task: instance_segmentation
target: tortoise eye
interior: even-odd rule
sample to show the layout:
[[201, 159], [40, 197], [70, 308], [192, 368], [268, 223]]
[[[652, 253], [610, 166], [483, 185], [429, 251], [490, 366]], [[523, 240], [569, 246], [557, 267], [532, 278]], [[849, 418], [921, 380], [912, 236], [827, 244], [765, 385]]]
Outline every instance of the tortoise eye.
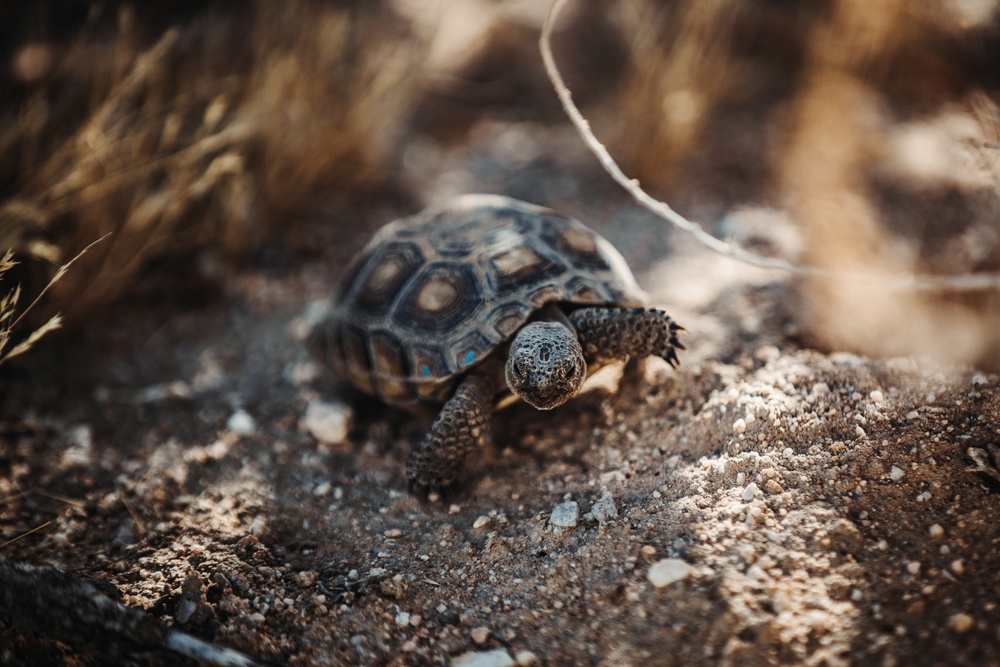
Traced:
[[571, 380], [576, 377], [577, 369], [575, 366], [572, 366], [566, 371], [565, 377], [567, 380]]

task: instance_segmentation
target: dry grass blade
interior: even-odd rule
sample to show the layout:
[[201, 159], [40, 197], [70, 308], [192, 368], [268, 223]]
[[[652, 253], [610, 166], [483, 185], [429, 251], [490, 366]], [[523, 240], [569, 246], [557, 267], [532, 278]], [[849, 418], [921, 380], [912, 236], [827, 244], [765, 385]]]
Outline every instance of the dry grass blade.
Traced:
[[[8, 352], [3, 353], [10, 341], [12, 332], [52, 286], [58, 282], [68, 271], [70, 267], [92, 247], [106, 238], [111, 234], [107, 234], [88, 245], [68, 262], [61, 266], [46, 286], [25, 310], [11, 322], [20, 294], [20, 285], [0, 298], [0, 364], [27, 352], [45, 335], [61, 327], [63, 318], [57, 314], [33, 331], [22, 341], [16, 345]], [[12, 251], [8, 250], [0, 262], [0, 276], [15, 264]]]
[[551, 48], [551, 35], [554, 23], [567, 0], [555, 0], [546, 17], [539, 42], [545, 69], [567, 115], [588, 147], [608, 174], [631, 195], [636, 202], [717, 253], [760, 268], [775, 269], [801, 276], [827, 278], [864, 284], [883, 289], [933, 291], [994, 289], [1000, 287], [1000, 273], [959, 274], [942, 276], [904, 274], [889, 276], [878, 273], [859, 271], [841, 271], [794, 263], [781, 259], [762, 256], [720, 239], [705, 231], [698, 223], [688, 220], [665, 203], [653, 197], [641, 188], [638, 181], [627, 176], [590, 128], [590, 124], [573, 101], [572, 96], [556, 64]]
[[0, 363], [18, 356], [28, 351], [43, 337], [47, 334], [61, 327], [62, 320], [60, 316], [56, 315], [40, 327], [34, 331], [23, 341], [14, 346], [10, 351], [0, 358]]

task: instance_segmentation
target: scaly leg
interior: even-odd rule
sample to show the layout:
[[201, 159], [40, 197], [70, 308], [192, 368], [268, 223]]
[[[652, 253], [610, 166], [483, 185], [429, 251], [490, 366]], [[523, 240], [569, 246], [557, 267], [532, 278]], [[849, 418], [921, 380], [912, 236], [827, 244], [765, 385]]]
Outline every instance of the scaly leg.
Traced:
[[588, 363], [624, 359], [641, 359], [651, 355], [659, 356], [675, 367], [679, 362], [676, 350], [685, 348], [677, 338], [677, 332], [684, 330], [662, 310], [651, 308], [622, 308], [588, 307], [578, 309], [570, 313], [569, 318], [575, 328]]
[[445, 495], [454, 489], [462, 465], [475, 446], [482, 444], [490, 432], [492, 420], [493, 400], [499, 389], [503, 371], [495, 364], [487, 363], [472, 372], [461, 382], [452, 398], [445, 404], [437, 418], [424, 438], [411, 451], [407, 464], [407, 487], [410, 492], [423, 498], [434, 491]]

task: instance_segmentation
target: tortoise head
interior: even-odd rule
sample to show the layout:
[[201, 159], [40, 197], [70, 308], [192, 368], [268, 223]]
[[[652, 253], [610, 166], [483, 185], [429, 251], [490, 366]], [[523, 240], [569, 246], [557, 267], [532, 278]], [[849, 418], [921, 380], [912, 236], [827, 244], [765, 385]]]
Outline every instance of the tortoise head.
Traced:
[[586, 376], [586, 366], [582, 348], [574, 332], [566, 326], [558, 322], [539, 321], [527, 325], [520, 330], [511, 343], [505, 368], [506, 383], [513, 393], [537, 409], [547, 410], [559, 406], [578, 393]]

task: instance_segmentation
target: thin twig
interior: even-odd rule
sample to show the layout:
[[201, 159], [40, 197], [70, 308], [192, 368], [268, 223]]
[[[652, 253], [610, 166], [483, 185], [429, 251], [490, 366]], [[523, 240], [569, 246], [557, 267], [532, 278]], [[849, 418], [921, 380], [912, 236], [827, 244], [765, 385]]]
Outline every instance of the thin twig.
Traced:
[[125, 498], [126, 497], [116, 482], [115, 487], [119, 498], [138, 528], [140, 534], [144, 534], [146, 532], [144, 524], [137, 514], [133, 510]]
[[46, 521], [46, 522], [3, 543], [0, 543], [0, 550], [19, 540], [27, 536], [44, 529], [53, 523], [51, 521]]
[[594, 135], [587, 120], [572, 100], [572, 94], [566, 85], [552, 55], [550, 39], [554, 23], [566, 0], [555, 0], [545, 19], [539, 44], [546, 72], [568, 116], [586, 145], [597, 158], [604, 170], [635, 199], [637, 203], [691, 236], [697, 241], [717, 253], [760, 268], [774, 269], [802, 276], [823, 277], [860, 282], [887, 289], [932, 291], [937, 290], [974, 290], [1000, 287], [1000, 273], [981, 273], [957, 275], [925, 275], [901, 274], [892, 276], [871, 272], [829, 270], [810, 265], [799, 264], [776, 258], [762, 256], [720, 239], [705, 231], [698, 223], [690, 221], [663, 202], [654, 198], [642, 189], [637, 179], [631, 179], [624, 173], [601, 142]]

